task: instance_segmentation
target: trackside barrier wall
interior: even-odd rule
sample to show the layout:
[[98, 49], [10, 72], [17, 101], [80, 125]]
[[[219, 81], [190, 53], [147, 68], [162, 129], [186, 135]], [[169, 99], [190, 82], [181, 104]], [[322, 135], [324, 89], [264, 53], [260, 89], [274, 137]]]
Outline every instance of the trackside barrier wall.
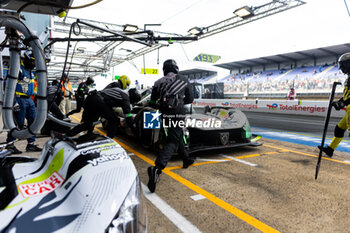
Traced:
[[[311, 101], [289, 100], [241, 100], [219, 99], [195, 99], [193, 102], [193, 107], [195, 108], [209, 106], [231, 107], [239, 109], [243, 111], [262, 112], [267, 112], [279, 114], [295, 114], [300, 115], [321, 116], [325, 116], [327, 112], [328, 105], [328, 101]], [[345, 108], [337, 112], [333, 109], [331, 116], [334, 117], [343, 117], [345, 114]]]

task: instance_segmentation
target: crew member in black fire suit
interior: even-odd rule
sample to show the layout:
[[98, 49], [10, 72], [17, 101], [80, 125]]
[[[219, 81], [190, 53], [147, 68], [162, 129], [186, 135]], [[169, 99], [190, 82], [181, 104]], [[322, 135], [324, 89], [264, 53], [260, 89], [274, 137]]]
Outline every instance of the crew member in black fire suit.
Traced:
[[[63, 94], [64, 94], [62, 90], [58, 90], [58, 82], [57, 80], [53, 80], [51, 84], [47, 88], [47, 98], [49, 109], [50, 107], [49, 111], [53, 113], [55, 117], [62, 120], [66, 117], [64, 115], [61, 111], [59, 107], [60, 103], [63, 98]], [[55, 93], [58, 92], [57, 94]]]
[[[163, 67], [164, 77], [155, 82], [152, 91], [150, 105], [155, 104], [158, 99], [159, 101], [159, 107], [163, 120], [177, 122], [184, 121], [185, 117], [184, 104], [188, 104], [193, 102], [193, 94], [192, 87], [188, 81], [184, 76], [178, 74], [179, 70], [177, 64], [174, 60], [170, 59], [164, 62]], [[168, 162], [177, 150], [183, 159], [183, 168], [186, 168], [195, 162], [191, 159], [190, 159], [187, 151], [185, 148], [183, 140], [183, 129], [178, 124], [174, 125], [170, 124], [171, 126], [167, 128], [163, 128], [165, 133], [166, 139], [165, 143], [163, 144], [155, 162], [155, 166], [148, 167], [149, 180], [148, 185], [150, 192], [154, 192], [158, 178], [162, 171], [166, 166]]]
[[75, 97], [76, 101], [76, 109], [73, 110], [67, 114], [67, 118], [70, 115], [80, 112], [83, 106], [83, 104], [85, 100], [85, 96], [88, 94], [89, 90], [89, 86], [93, 84], [94, 82], [94, 80], [90, 77], [88, 77], [86, 81], [79, 84]]
[[115, 88], [110, 88], [99, 91], [91, 91], [87, 97], [84, 103], [83, 107], [84, 109], [82, 117], [82, 123], [71, 130], [67, 133], [67, 136], [73, 136], [85, 130], [88, 130], [88, 132], [92, 132], [94, 127], [93, 122], [97, 121], [101, 117], [105, 118], [108, 122], [107, 127], [107, 137], [113, 138], [117, 129], [118, 123], [116, 114], [112, 107], [121, 107], [126, 118], [126, 121], [129, 127], [133, 130], [135, 130], [135, 126], [132, 119], [130, 102], [132, 104], [140, 101], [141, 97], [140, 93], [136, 91], [135, 87], [127, 92], [117, 87], [113, 87]]
[[338, 66], [341, 71], [348, 76], [344, 84], [344, 86], [343, 95], [341, 99], [337, 101], [332, 103], [332, 104], [337, 111], [338, 111], [346, 107], [346, 113], [345, 115], [336, 126], [334, 132], [334, 136], [330, 144], [321, 149], [330, 157], [332, 157], [334, 151], [343, 139], [345, 131], [348, 130], [350, 133], [350, 105], [349, 107], [350, 101], [350, 52], [344, 54], [339, 58], [338, 62]]
[[122, 75], [117, 81], [113, 82], [112, 82], [105, 87], [104, 89], [115, 87], [118, 87], [124, 90], [128, 88], [130, 86], [131, 82], [130, 78], [128, 76], [124, 75]]

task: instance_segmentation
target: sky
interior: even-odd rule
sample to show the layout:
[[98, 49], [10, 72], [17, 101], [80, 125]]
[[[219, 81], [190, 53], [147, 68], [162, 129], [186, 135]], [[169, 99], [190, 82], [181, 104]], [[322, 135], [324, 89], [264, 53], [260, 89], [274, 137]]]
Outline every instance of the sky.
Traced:
[[[162, 62], [170, 58], [176, 59], [181, 70], [198, 67], [208, 67], [209, 64], [201, 62], [193, 62], [193, 58], [202, 53], [218, 55], [222, 58], [216, 63], [221, 63], [297, 51], [323, 47], [350, 42], [350, 19], [343, 0], [305, 0], [306, 4], [295, 8], [215, 35], [195, 42], [184, 45], [174, 44], [160, 50], [159, 57], [160, 64], [157, 64], [157, 51], [146, 55], [146, 68], [157, 68], [161, 70]], [[111, 0], [103, 0], [102, 2], [87, 8], [69, 11], [69, 16], [119, 24], [134, 24], [141, 28], [146, 24], [163, 24], [160, 26], [149, 28], [159, 31], [177, 33], [186, 35], [188, 30], [195, 26], [205, 27], [231, 17], [234, 10], [245, 5], [256, 6], [269, 2], [269, 0], [165, 0], [133, 0], [129, 1]], [[110, 71], [110, 75], [127, 75], [133, 80], [149, 85], [162, 76], [144, 75], [140, 74], [140, 70], [143, 65], [143, 58], [139, 57], [130, 62], [126, 62], [116, 67]], [[87, 3], [92, 0], [73, 0], [73, 6]], [[228, 75], [230, 71], [221, 69], [218, 74], [219, 78]], [[109, 82], [110, 78], [98, 78], [102, 81]]]

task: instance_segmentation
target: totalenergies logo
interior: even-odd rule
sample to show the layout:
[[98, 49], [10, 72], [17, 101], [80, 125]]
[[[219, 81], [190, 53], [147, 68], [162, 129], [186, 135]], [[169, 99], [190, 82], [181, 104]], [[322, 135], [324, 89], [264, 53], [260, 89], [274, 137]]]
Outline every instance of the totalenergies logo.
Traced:
[[278, 108], [278, 104], [275, 103], [271, 105], [267, 104], [267, 106], [269, 109], [276, 110]]
[[221, 106], [227, 107], [225, 106], [229, 106], [229, 102], [225, 102], [221, 104], [223, 105]]
[[197, 101], [193, 101], [193, 104], [196, 105], [197, 103]]

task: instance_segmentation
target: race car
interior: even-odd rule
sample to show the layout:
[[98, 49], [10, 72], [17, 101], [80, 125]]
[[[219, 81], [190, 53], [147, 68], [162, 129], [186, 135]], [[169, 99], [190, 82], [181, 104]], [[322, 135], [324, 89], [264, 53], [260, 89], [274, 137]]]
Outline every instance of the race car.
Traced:
[[72, 140], [63, 136], [49, 140], [45, 145], [40, 158], [36, 160], [30, 157], [0, 156], [0, 232], [14, 232], [18, 233], [25, 232], [130, 232], [147, 232], [147, 220], [145, 204], [142, 189], [135, 166], [126, 151], [117, 143], [110, 138], [94, 135], [86, 135]]
[[[187, 123], [186, 127], [183, 127], [186, 144], [190, 153], [194, 153], [199, 151], [246, 146], [257, 146], [262, 145], [257, 140], [261, 137], [257, 136], [253, 136], [251, 133], [249, 122], [244, 113], [238, 109], [222, 107], [205, 107], [201, 113], [195, 111], [191, 105], [186, 105], [186, 116], [184, 122]], [[150, 113], [155, 112], [158, 110], [148, 106], [150, 95], [150, 91], [147, 91], [147, 94], [142, 94], [143, 97], [140, 102], [133, 107], [133, 119], [137, 126], [137, 131], [133, 132], [128, 128], [120, 108], [115, 111], [120, 120], [120, 126], [118, 130], [122, 131], [128, 135], [136, 137], [145, 148], [152, 148], [158, 151], [164, 136], [163, 127], [150, 129], [146, 129], [144, 124], [145, 120], [144, 115]], [[108, 123], [104, 122], [102, 126], [106, 127]]]

